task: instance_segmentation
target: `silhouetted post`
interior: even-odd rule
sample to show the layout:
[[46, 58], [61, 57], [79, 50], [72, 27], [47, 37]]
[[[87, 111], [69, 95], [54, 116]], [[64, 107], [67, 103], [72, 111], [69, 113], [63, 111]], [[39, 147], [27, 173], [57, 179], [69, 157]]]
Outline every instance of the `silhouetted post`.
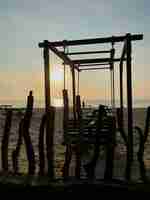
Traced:
[[27, 156], [29, 165], [29, 169], [28, 171], [29, 175], [33, 175], [35, 171], [35, 157], [33, 147], [31, 140], [30, 134], [29, 132], [30, 124], [32, 116], [33, 109], [34, 97], [33, 99], [32, 90], [31, 92], [30, 90], [29, 95], [27, 98], [27, 106], [26, 111], [23, 122], [23, 135], [25, 143]]
[[132, 104], [132, 79], [131, 62], [131, 41], [130, 34], [127, 34], [126, 38], [127, 42], [126, 50], [127, 52], [126, 70], [127, 72], [127, 102], [128, 120], [128, 140], [127, 161], [126, 172], [126, 176], [127, 180], [130, 180], [131, 176], [131, 167], [133, 160], [133, 121]]
[[2, 154], [2, 166], [3, 170], [7, 172], [8, 170], [8, 146], [10, 133], [12, 118], [12, 110], [8, 110], [6, 114], [5, 124], [4, 131], [2, 139], [1, 156]]
[[124, 128], [123, 113], [123, 62], [124, 61], [120, 62], [119, 70], [120, 80], [120, 126], [122, 130]]
[[112, 117], [108, 123], [110, 123], [109, 125], [110, 127], [108, 139], [106, 146], [106, 164], [104, 178], [106, 180], [111, 180], [113, 176], [114, 159], [115, 141], [116, 125], [116, 122], [115, 117]]
[[19, 124], [18, 137], [16, 148], [12, 153], [12, 158], [13, 166], [14, 174], [17, 174], [19, 169], [18, 162], [20, 150], [23, 138], [23, 120], [22, 118]]
[[63, 170], [63, 178], [67, 178], [69, 175], [69, 168], [71, 160], [72, 154], [72, 149], [71, 144], [68, 144], [68, 129], [69, 113], [69, 105], [68, 96], [68, 92], [65, 88], [63, 91], [63, 101], [64, 105], [63, 120], [63, 125], [64, 139], [64, 143], [66, 146], [65, 158]]
[[45, 169], [45, 162], [44, 147], [44, 132], [46, 121], [46, 114], [44, 114], [42, 118], [41, 125], [40, 123], [39, 138], [39, 175], [44, 175]]
[[77, 117], [79, 129], [79, 141], [77, 141], [76, 148], [75, 147], [76, 155], [76, 163], [75, 174], [76, 178], [80, 178], [81, 164], [81, 142], [82, 126], [82, 117], [81, 102], [80, 95], [77, 95], [76, 98], [76, 107]]
[[[49, 109], [49, 112], [46, 113], [47, 116], [46, 121], [46, 129], [47, 127], [46, 132], [47, 130], [46, 135], [46, 147], [47, 153], [48, 169], [48, 175], [50, 178], [54, 178], [54, 151], [53, 146], [54, 146], [53, 142], [54, 138], [54, 128], [55, 112], [55, 108], [51, 106]], [[48, 131], [49, 129], [49, 133]]]
[[50, 118], [51, 120], [54, 116], [54, 109], [52, 108], [50, 108], [51, 103], [50, 94], [50, 78], [49, 61], [49, 47], [48, 42], [46, 39], [43, 44], [44, 44], [43, 56], [44, 58], [44, 69], [45, 87], [45, 109], [47, 117], [46, 124], [46, 145], [47, 157], [48, 171], [48, 175], [50, 178], [54, 178], [54, 165], [53, 160], [54, 160], [53, 143], [53, 136], [54, 132], [49, 131], [53, 129], [52, 126], [54, 126], [51, 121]]
[[24, 139], [26, 150], [27, 157], [28, 161], [28, 173], [29, 175], [33, 175], [35, 172], [35, 157], [33, 147], [31, 140], [29, 131], [31, 119], [32, 117], [33, 106], [34, 100], [32, 93], [30, 90], [29, 95], [27, 98], [27, 104], [25, 114], [23, 119], [21, 119], [19, 126], [19, 134], [16, 148], [13, 152], [12, 155], [13, 163], [14, 173], [18, 173], [18, 169], [19, 169], [18, 165], [18, 161], [20, 149], [21, 148], [22, 140]]
[[63, 112], [63, 128], [64, 140], [64, 144], [67, 139], [68, 128], [69, 114], [69, 107], [68, 96], [68, 92], [65, 88], [63, 91], [63, 105], [64, 103]]
[[72, 69], [71, 67], [72, 77], [72, 85], [73, 99], [73, 113], [74, 119], [76, 122], [76, 96], [75, 83], [75, 71], [74, 66]]
[[114, 113], [115, 103], [115, 89], [114, 80], [115, 82], [114, 77], [114, 64], [113, 60], [114, 58], [115, 50], [113, 47], [110, 52], [111, 54], [110, 55], [111, 59], [110, 64], [111, 80], [111, 104], [113, 109], [113, 113]]

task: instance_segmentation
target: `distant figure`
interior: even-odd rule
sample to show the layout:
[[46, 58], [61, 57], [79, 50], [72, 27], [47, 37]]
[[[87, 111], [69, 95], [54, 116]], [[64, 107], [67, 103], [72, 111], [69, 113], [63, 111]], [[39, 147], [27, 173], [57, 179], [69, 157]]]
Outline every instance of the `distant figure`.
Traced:
[[85, 108], [85, 103], [83, 99], [82, 103], [82, 107]]

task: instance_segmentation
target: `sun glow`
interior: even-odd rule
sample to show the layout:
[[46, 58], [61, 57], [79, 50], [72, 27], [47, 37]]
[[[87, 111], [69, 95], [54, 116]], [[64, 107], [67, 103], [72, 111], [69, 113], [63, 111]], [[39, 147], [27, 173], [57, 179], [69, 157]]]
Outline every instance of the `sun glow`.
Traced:
[[54, 70], [51, 72], [51, 80], [54, 81], [62, 81], [63, 79], [63, 74], [62, 70], [58, 69]]

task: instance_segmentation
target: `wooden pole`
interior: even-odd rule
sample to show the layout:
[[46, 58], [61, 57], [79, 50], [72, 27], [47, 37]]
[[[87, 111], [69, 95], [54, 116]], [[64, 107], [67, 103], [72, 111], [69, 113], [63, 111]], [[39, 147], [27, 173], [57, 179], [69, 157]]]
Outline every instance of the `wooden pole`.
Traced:
[[44, 72], [45, 78], [44, 76], [45, 82], [45, 105], [46, 113], [47, 113], [50, 107], [51, 102], [50, 95], [50, 77], [49, 62], [49, 54], [48, 41], [46, 40], [45, 39], [44, 44], [43, 56], [44, 58]]
[[128, 122], [128, 144], [127, 157], [127, 161], [126, 176], [127, 180], [130, 180], [131, 178], [131, 167], [133, 159], [133, 121], [132, 104], [132, 79], [131, 62], [131, 43], [130, 34], [127, 34], [127, 52], [127, 59], [126, 63], [127, 71], [127, 104]]
[[115, 82], [114, 75], [114, 64], [113, 60], [114, 58], [115, 50], [113, 47], [111, 50], [111, 56], [110, 54], [111, 58], [110, 64], [111, 78], [111, 102], [113, 110], [113, 114], [114, 113], [115, 105], [115, 85], [114, 80]]
[[[51, 104], [50, 87], [50, 78], [49, 61], [49, 52], [48, 41], [46, 40], [45, 39], [44, 44], [43, 56], [44, 58], [44, 63], [45, 87], [45, 109], [47, 118], [46, 123], [46, 143], [47, 157], [48, 171], [48, 175], [50, 178], [54, 178], [54, 170], [53, 161], [54, 155], [53, 148], [53, 130], [52, 129], [55, 127], [51, 127], [51, 123], [52, 123], [54, 123], [54, 112], [53, 107], [50, 112], [50, 108]], [[52, 122], [51, 122], [51, 118], [53, 119]], [[52, 116], [49, 115], [53, 114], [52, 115]], [[52, 132], [50, 131], [51, 130], [52, 130]]]
[[29, 95], [27, 98], [27, 106], [25, 115], [23, 121], [22, 128], [23, 134], [26, 150], [27, 157], [28, 161], [28, 173], [29, 175], [33, 175], [35, 172], [35, 155], [31, 139], [29, 130], [32, 116], [33, 110], [34, 96], [33, 98], [32, 91], [31, 92], [30, 90]]
[[119, 68], [120, 82], [120, 128], [123, 129], [124, 128], [123, 113], [124, 112], [123, 109], [123, 62], [121, 62]]
[[5, 172], [9, 171], [8, 170], [8, 146], [10, 134], [11, 125], [12, 121], [12, 110], [8, 110], [6, 114], [6, 118], [5, 123], [4, 131], [2, 139], [1, 155], [2, 157], [2, 167]]
[[46, 121], [46, 115], [44, 114], [42, 118], [41, 125], [40, 123], [39, 136], [39, 141], [38, 145], [39, 149], [39, 175], [44, 175], [45, 173], [45, 162], [44, 147], [44, 133]]
[[75, 82], [75, 69], [73, 68], [71, 69], [72, 75], [72, 86], [73, 100], [73, 113], [74, 119], [76, 122], [76, 95]]
[[[67, 46], [82, 45], [87, 45], [91, 44], [104, 43], [121, 42], [125, 40], [126, 38], [126, 36], [124, 35], [122, 36], [116, 36], [101, 38], [93, 38], [78, 40], [66, 40], [65, 43]], [[50, 42], [50, 47], [51, 45], [55, 47], [61, 46], [64, 46], [64, 41], [56, 41], [54, 42]], [[142, 40], [143, 38], [143, 34], [134, 34], [136, 35], [131, 35], [131, 40]], [[43, 47], [44, 45], [44, 43], [39, 43], [39, 47]]]

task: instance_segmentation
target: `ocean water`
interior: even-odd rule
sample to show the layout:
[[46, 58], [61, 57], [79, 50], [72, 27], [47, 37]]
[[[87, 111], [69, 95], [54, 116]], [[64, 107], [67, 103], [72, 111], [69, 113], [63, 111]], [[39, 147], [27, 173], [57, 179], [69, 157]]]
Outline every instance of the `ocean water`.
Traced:
[[[63, 137], [63, 131], [62, 127], [63, 117], [63, 112], [62, 108], [57, 108], [55, 116], [55, 128], [54, 141], [55, 147], [54, 145], [55, 156], [54, 160], [55, 164], [55, 173], [56, 177], [60, 177], [62, 174], [62, 169], [64, 162], [65, 146], [62, 145]], [[34, 148], [36, 159], [36, 173], [40, 169], [38, 168], [39, 162], [38, 149], [38, 145], [39, 129], [41, 120], [44, 110], [42, 109], [35, 109], [33, 113], [32, 121], [31, 122], [30, 133]], [[114, 176], [116, 177], [123, 178], [125, 170], [126, 148], [121, 137], [117, 132], [117, 144], [115, 152], [115, 165]], [[21, 118], [18, 114], [14, 114], [12, 123], [11, 134], [9, 142], [9, 168], [12, 169], [12, 160], [11, 158], [12, 152], [15, 148], [18, 136], [18, 132], [19, 124]], [[145, 125], [146, 109], [144, 108], [135, 108], [133, 113], [134, 121], [134, 126], [137, 125], [143, 129]], [[27, 167], [28, 165], [25, 152], [24, 144], [23, 143], [21, 150], [19, 163], [20, 165], [20, 172], [27, 173]], [[103, 149], [101, 155], [100, 153], [99, 163], [97, 166], [96, 171], [97, 177], [103, 177], [105, 163]], [[147, 172], [150, 176], [149, 172], [150, 166], [150, 137], [148, 137], [148, 140], [145, 146], [145, 153], [144, 157], [147, 169]], [[139, 165], [137, 161], [136, 155], [137, 149], [137, 142], [135, 142], [134, 153], [133, 175], [134, 179], [139, 179]], [[1, 142], [5, 119], [5, 115], [0, 111], [0, 144]], [[72, 175], [74, 175], [74, 157], [71, 164], [70, 173]], [[89, 153], [89, 158], [87, 154], [83, 158], [83, 163], [89, 159], [91, 155]], [[127, 114], [125, 109], [125, 127], [127, 127]], [[135, 132], [134, 136], [136, 141], [138, 139]], [[84, 170], [82, 168], [82, 175], [85, 176]], [[1, 160], [1, 153], [0, 158]]]

